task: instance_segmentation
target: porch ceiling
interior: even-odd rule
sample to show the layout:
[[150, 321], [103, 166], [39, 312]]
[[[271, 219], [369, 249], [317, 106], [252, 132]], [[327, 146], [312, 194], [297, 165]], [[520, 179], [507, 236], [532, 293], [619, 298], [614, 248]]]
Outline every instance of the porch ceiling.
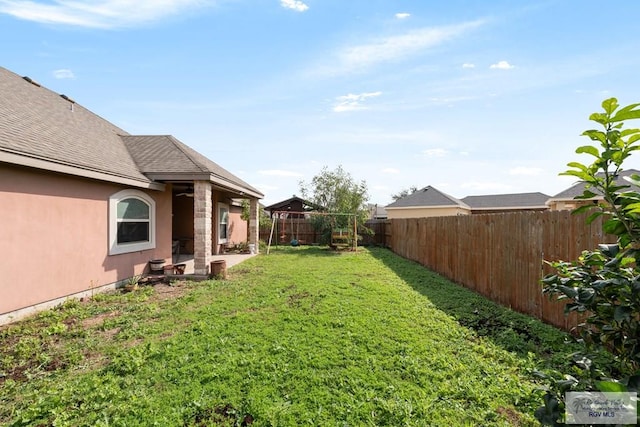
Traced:
[[[246, 199], [257, 199], [262, 198], [249, 193], [235, 189], [232, 189], [212, 183], [212, 189], [217, 192], [221, 194], [223, 198], [227, 198], [231, 199], [235, 198]], [[167, 183], [171, 183], [173, 187], [173, 194], [188, 193], [193, 193], [194, 187], [194, 180], [189, 181], [164, 181]]]

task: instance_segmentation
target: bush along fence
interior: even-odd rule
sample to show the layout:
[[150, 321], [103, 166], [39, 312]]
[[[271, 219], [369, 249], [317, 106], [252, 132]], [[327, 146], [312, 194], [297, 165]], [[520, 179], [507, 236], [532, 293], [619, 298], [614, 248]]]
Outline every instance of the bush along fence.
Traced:
[[[273, 235], [271, 235], [271, 224], [260, 228], [260, 239], [265, 242], [268, 242], [270, 237], [274, 246], [279, 245], [290, 245], [291, 241], [295, 240], [300, 244], [306, 245], [323, 244], [323, 235], [314, 229], [312, 222], [305, 218], [285, 218], [287, 219], [277, 220], [273, 228]], [[386, 246], [386, 241], [387, 220], [370, 220], [365, 223], [366, 227], [372, 230], [373, 234], [360, 233], [361, 239], [357, 244], [364, 245]]]
[[387, 230], [388, 245], [393, 251], [401, 256], [419, 263], [439, 274], [514, 310], [525, 313], [568, 331], [578, 324], [576, 313], [569, 316], [564, 315], [564, 303], [553, 300], [542, 294], [541, 278], [552, 270], [542, 261], [572, 260], [577, 259], [583, 250], [592, 249], [603, 243], [615, 243], [615, 237], [604, 234], [601, 219], [587, 225], [584, 215], [574, 215], [569, 211], [551, 211], [441, 217], [391, 220]]

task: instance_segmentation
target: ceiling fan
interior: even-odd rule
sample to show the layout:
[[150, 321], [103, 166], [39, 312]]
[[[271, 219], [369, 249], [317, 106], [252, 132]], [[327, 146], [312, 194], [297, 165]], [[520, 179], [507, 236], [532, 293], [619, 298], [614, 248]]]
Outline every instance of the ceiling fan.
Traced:
[[192, 186], [186, 186], [185, 188], [184, 186], [184, 191], [176, 193], [176, 196], [183, 196], [190, 197], [194, 197], [194, 191]]

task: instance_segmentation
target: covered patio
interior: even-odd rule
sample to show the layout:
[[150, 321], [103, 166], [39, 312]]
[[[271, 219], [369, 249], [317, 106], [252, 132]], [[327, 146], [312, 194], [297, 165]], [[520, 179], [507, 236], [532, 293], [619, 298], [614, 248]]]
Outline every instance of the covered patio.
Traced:
[[[174, 248], [173, 252], [174, 258], [180, 259], [184, 256], [188, 259], [193, 259], [193, 273], [199, 275], [209, 274], [210, 263], [217, 257], [233, 256], [225, 251], [230, 245], [242, 243], [258, 252], [258, 199], [243, 191], [232, 189], [210, 181], [196, 180], [190, 182], [180, 181], [171, 182], [173, 186], [173, 209], [172, 236]], [[249, 211], [249, 221], [242, 219], [242, 200], [247, 200]]]
[[[214, 256], [224, 255], [227, 245], [242, 243], [253, 248], [258, 253], [259, 228], [258, 230], [259, 200], [264, 196], [260, 191], [170, 135], [164, 136], [127, 136], [123, 138], [141, 170], [149, 179], [172, 186], [172, 230], [173, 254], [178, 256], [189, 255], [193, 258], [193, 274], [207, 276], [210, 272], [210, 264]], [[249, 211], [245, 215], [241, 214], [245, 208]]]
[[[243, 262], [257, 255], [258, 254], [232, 254], [228, 254], [212, 255], [210, 258], [210, 262], [217, 261], [225, 261], [226, 268], [230, 268]], [[184, 264], [184, 275], [195, 275], [195, 263], [194, 256], [190, 254], [183, 254], [178, 257], [174, 263], [174, 264]]]

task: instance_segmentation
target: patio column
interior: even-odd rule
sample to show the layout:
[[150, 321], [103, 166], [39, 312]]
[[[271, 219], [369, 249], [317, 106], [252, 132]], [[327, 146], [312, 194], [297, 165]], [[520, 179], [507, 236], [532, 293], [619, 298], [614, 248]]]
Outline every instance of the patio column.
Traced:
[[249, 232], [249, 244], [254, 244], [255, 246], [256, 253], [260, 252], [259, 251], [259, 243], [258, 245], [259, 237], [259, 206], [258, 199], [250, 199]]
[[206, 181], [194, 181], [194, 272], [198, 275], [205, 275], [209, 274], [209, 262], [212, 252], [212, 215], [213, 211], [212, 204], [212, 190], [210, 182]]

